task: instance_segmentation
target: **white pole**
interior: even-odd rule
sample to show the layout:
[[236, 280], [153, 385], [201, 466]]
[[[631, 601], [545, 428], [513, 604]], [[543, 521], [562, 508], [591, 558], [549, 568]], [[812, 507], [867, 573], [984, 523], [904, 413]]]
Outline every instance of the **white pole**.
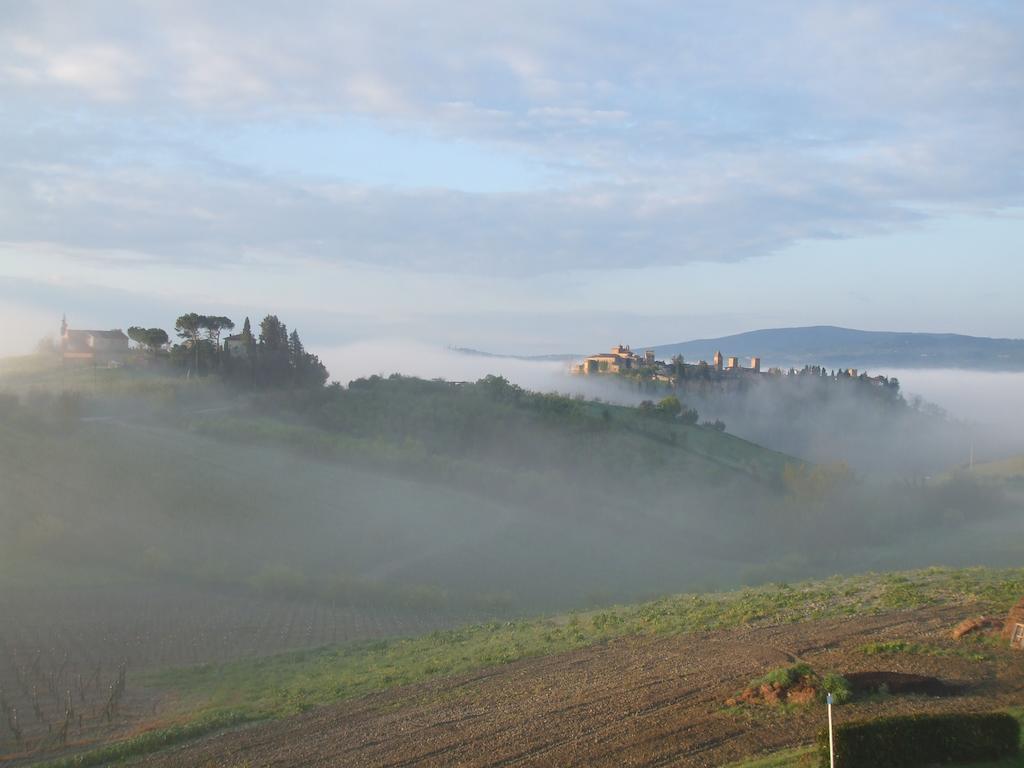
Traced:
[[830, 764], [831, 768], [835, 768], [834, 749], [832, 711], [833, 697], [831, 693], [827, 693], [828, 722], [829, 732], [829, 742]]

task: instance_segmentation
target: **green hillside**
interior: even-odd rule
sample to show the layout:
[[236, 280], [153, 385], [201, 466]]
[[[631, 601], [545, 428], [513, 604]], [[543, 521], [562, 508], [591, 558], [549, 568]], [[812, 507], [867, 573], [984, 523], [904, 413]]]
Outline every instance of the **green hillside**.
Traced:
[[233, 392], [208, 379], [190, 380], [120, 370], [20, 373], [14, 392], [0, 398], [5, 428], [0, 431], [0, 480], [5, 490], [0, 577], [11, 583], [56, 583], [89, 579], [177, 579], [344, 601], [392, 601], [446, 610], [526, 612], [629, 599], [670, 590], [798, 578], [839, 571], [933, 563], [1011, 562], [1023, 542], [1016, 506], [997, 491], [958, 477], [924, 487], [867, 484], [841, 466], [813, 467], [706, 426], [690, 425], [667, 410], [630, 408], [525, 391], [493, 376], [468, 385], [391, 376], [318, 389]]
[[[473, 403], [435, 403], [433, 415], [417, 426], [408, 414], [430, 408], [427, 398], [387, 395], [373, 411], [359, 404], [366, 424], [345, 429], [313, 428], [294, 403], [236, 398], [227, 404], [205, 384], [190, 388], [175, 382], [103, 370], [106, 380], [88, 390], [86, 399], [32, 392], [8, 407], [0, 441], [0, 482], [5, 490], [2, 580], [21, 584], [168, 577], [336, 599], [412, 601], [457, 610], [518, 610], [649, 593], [682, 582], [730, 577], [738, 566], [723, 547], [679, 559], [707, 518], [699, 493], [714, 487], [726, 498], [761, 484], [748, 472], [766, 474], [752, 445], [715, 461], [704, 458], [714, 444], [742, 444], [717, 433], [653, 423], [630, 429], [621, 413], [608, 426], [603, 417], [583, 415], [578, 422], [540, 424], [531, 411], [479, 415]], [[696, 496], [668, 504], [660, 496], [666, 484], [689, 488]], [[450, 427], [457, 417], [472, 425], [477, 441], [466, 443]], [[763, 467], [782, 467], [782, 458], [764, 451]], [[432, 432], [431, 420], [448, 424], [448, 433]], [[541, 444], [554, 445], [558, 450], [538, 456]], [[602, 434], [592, 434], [587, 420], [602, 425]], [[482, 437], [489, 433], [501, 439], [488, 446]]]

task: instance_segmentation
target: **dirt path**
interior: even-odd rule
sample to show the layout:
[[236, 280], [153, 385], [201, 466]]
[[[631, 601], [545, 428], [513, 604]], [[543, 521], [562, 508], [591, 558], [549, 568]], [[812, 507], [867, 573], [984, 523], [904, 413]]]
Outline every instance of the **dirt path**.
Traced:
[[822, 722], [819, 706], [786, 711], [761, 707], [740, 715], [723, 709], [724, 700], [767, 669], [804, 659], [821, 671], [901, 671], [935, 676], [967, 685], [965, 695], [950, 699], [891, 697], [885, 701], [839, 707], [839, 719], [859, 718], [883, 712], [982, 709], [1024, 701], [1024, 662], [1006, 651], [983, 663], [962, 658], [903, 654], [887, 657], [868, 656], [855, 650], [869, 640], [904, 639], [951, 645], [947, 632], [964, 614], [964, 608], [940, 608], [840, 621], [827, 621], [666, 638], [633, 638], [545, 658], [523, 661], [471, 675], [397, 689], [269, 724], [220, 735], [143, 760], [149, 766], [484, 766], [717, 766], [759, 752], [808, 742]]

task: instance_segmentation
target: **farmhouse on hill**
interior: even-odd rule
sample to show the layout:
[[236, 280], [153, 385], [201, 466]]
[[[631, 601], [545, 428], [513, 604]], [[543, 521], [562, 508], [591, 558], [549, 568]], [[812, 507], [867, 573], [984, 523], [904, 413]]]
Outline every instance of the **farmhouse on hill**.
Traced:
[[70, 329], [65, 316], [61, 325], [61, 353], [64, 361], [96, 365], [119, 365], [129, 353], [129, 338], [121, 329], [101, 330]]
[[1011, 647], [1017, 650], [1024, 650], [1024, 598], [1022, 598], [1010, 611], [1004, 626], [1003, 635], [1005, 639], [1009, 640]]
[[576, 372], [585, 374], [600, 373], [618, 373], [638, 369], [646, 362], [653, 363], [654, 354], [653, 350], [647, 350], [643, 357], [633, 352], [630, 347], [619, 344], [611, 348], [611, 353], [600, 353], [586, 357]]

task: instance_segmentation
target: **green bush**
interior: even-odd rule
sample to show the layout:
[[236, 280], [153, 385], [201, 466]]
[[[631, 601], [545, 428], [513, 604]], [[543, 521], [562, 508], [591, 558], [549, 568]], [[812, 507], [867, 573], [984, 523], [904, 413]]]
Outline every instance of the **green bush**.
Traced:
[[[899, 716], [839, 725], [835, 730], [835, 763], [843, 768], [902, 768], [977, 761], [993, 761], [1018, 754], [1020, 742], [1020, 725], [1014, 717], [1005, 713], [972, 713], [960, 714]], [[820, 766], [829, 766], [828, 730], [823, 728], [818, 737]]]
[[773, 669], [758, 679], [752, 681], [751, 686], [756, 687], [764, 684], [771, 685], [776, 684], [784, 688], [789, 686], [797, 682], [804, 677], [810, 677], [814, 676], [813, 669], [807, 664], [801, 663], [793, 666]]
[[828, 693], [832, 693], [834, 704], [843, 704], [847, 702], [852, 698], [853, 692], [851, 687], [846, 678], [838, 674], [832, 673], [826, 673], [822, 679], [821, 685], [822, 691], [822, 698]]

